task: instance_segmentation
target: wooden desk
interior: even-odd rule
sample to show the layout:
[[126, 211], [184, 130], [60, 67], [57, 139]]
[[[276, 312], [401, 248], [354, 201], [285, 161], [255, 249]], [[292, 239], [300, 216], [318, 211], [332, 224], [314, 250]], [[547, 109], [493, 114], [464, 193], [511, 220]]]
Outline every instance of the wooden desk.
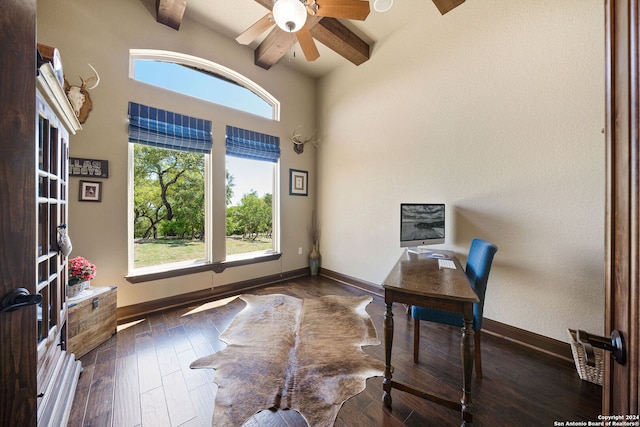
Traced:
[[[386, 407], [391, 408], [392, 399], [390, 394], [392, 388], [407, 392], [461, 412], [462, 426], [472, 422], [471, 407], [471, 380], [474, 360], [473, 319], [473, 304], [480, 301], [470, 285], [459, 261], [453, 252], [439, 250], [436, 252], [445, 254], [455, 261], [457, 269], [439, 269], [437, 259], [427, 257], [426, 255], [407, 252], [401, 256], [383, 283], [386, 308], [384, 317], [385, 369], [383, 384], [383, 402]], [[464, 318], [464, 326], [461, 331], [461, 348], [463, 368], [463, 380], [462, 397], [460, 402], [452, 401], [436, 394], [426, 392], [392, 380], [392, 369], [391, 360], [394, 326], [392, 307], [394, 302], [425, 307], [462, 314]]]

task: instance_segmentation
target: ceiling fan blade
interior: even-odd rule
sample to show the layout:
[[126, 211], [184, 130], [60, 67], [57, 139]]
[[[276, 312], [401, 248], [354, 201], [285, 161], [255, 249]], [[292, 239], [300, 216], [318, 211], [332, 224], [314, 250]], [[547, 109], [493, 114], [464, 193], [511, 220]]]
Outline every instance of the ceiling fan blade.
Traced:
[[433, 2], [436, 6], [442, 15], [443, 15], [465, 2], [465, 0], [433, 0]]
[[308, 26], [305, 24], [300, 30], [295, 33], [298, 41], [304, 54], [307, 61], [314, 61], [319, 58], [320, 55], [318, 50], [312, 37]]
[[315, 6], [313, 0], [308, 0], [307, 2], [309, 13], [318, 15], [318, 16], [359, 20], [364, 21], [370, 12], [369, 1], [355, 0], [319, 0], [315, 1]]
[[246, 30], [237, 37], [236, 41], [241, 44], [246, 45], [250, 44], [268, 29], [275, 24], [275, 22], [271, 13], [269, 13], [257, 21]]

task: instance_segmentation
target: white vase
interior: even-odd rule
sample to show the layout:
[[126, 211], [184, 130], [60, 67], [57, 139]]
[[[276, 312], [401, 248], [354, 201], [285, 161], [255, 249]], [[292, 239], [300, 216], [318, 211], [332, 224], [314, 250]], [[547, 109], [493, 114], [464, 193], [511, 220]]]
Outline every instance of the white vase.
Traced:
[[72, 298], [78, 295], [83, 289], [83, 285], [82, 283], [78, 283], [76, 284], [67, 286], [67, 296], [68, 298]]
[[82, 290], [88, 289], [90, 286], [90, 282], [88, 279], [87, 281], [81, 282], [82, 288]]

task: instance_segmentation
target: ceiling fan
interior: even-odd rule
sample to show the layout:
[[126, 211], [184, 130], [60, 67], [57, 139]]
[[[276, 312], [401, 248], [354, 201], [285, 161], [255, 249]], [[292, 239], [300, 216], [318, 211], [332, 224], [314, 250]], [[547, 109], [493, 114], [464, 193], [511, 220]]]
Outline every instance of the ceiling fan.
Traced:
[[[254, 51], [254, 63], [267, 70], [273, 65], [298, 41], [307, 60], [313, 61], [320, 57], [314, 39], [319, 41], [354, 64], [359, 65], [369, 59], [370, 49], [369, 45], [337, 20], [337, 18], [352, 19], [364, 21], [369, 14], [369, 1], [363, 0], [254, 0], [270, 11], [236, 38], [240, 44], [249, 45], [270, 29], [275, 26], [260, 43]], [[462, 4], [466, 0], [432, 0], [442, 15]], [[373, 7], [379, 12], [383, 12], [391, 7], [393, 0], [373, 0]], [[180, 0], [159, 0], [163, 2]]]
[[325, 17], [351, 19], [364, 21], [370, 12], [369, 2], [361, 0], [275, 0], [272, 5], [263, 1], [258, 1], [265, 7], [271, 6], [271, 11], [256, 22], [235, 39], [241, 44], [246, 45], [251, 43], [273, 26], [277, 26], [271, 31], [282, 31], [290, 33], [294, 33], [307, 60], [314, 61], [320, 56], [311, 33], [310, 28], [318, 22], [319, 18]]

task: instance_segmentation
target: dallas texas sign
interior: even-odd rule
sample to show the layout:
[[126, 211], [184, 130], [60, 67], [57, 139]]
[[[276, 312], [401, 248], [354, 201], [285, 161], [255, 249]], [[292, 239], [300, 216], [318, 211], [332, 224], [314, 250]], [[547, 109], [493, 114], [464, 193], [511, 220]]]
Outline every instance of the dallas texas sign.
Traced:
[[79, 177], [93, 177], [108, 178], [108, 161], [106, 160], [85, 159], [79, 158], [69, 158], [69, 175]]

